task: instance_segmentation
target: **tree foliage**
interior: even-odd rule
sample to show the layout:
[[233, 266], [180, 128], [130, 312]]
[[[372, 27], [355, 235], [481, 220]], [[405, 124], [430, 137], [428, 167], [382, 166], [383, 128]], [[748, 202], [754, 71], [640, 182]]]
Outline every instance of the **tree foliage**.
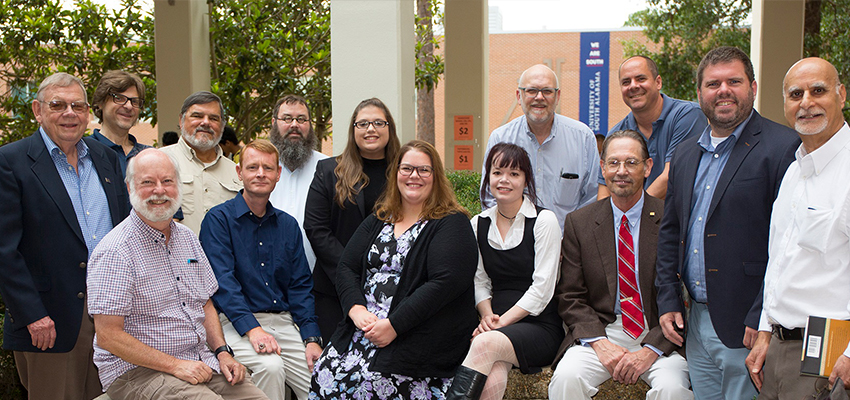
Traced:
[[[847, 29], [850, 24], [850, 0], [832, 0], [828, 1], [808, 0], [806, 11], [806, 26], [804, 40], [804, 56], [817, 56], [831, 62], [838, 70], [840, 81], [846, 85], [850, 83], [850, 43], [850, 37], [847, 33]], [[850, 109], [845, 102], [844, 113], [845, 119], [850, 121]]]
[[648, 9], [632, 14], [626, 23], [627, 26], [643, 26], [646, 37], [656, 45], [647, 46], [636, 41], [627, 41], [624, 45], [626, 56], [641, 54], [650, 56], [657, 64], [663, 76], [664, 92], [675, 98], [696, 100], [695, 72], [700, 60], [708, 51], [719, 46], [735, 46], [749, 53], [750, 43], [750, 28], [745, 23], [751, 9], [751, 0], [647, 0]]
[[0, 52], [0, 145], [29, 135], [38, 127], [30, 108], [41, 79], [55, 72], [67, 72], [81, 78], [86, 84], [90, 101], [96, 84], [104, 72], [113, 69], [122, 69], [138, 73], [145, 83], [149, 94], [141, 118], [152, 118], [155, 124], [155, 77], [153, 39], [153, 17], [151, 12], [142, 10], [135, 0], [123, 0], [123, 8], [108, 12], [105, 7], [88, 0], [78, 0], [74, 8], [62, 9], [60, 0], [0, 0]]
[[263, 0], [247, 2], [240, 0], [211, 0], [210, 29], [212, 52], [212, 90], [222, 98], [228, 110], [230, 122], [243, 141], [253, 138], [269, 127], [275, 102], [283, 94], [299, 94], [307, 99], [314, 122], [315, 130], [320, 139], [328, 134], [331, 115], [330, 56], [330, 6], [328, 0], [291, 0], [283, 2], [275, 0]]

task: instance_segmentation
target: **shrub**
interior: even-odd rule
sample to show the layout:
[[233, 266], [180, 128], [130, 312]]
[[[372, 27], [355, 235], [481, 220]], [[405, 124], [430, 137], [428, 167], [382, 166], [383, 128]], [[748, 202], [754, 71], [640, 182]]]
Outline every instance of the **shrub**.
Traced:
[[479, 196], [479, 188], [481, 177], [480, 172], [470, 171], [455, 171], [448, 174], [448, 178], [452, 185], [456, 196], [460, 204], [468, 210], [471, 215], [475, 215], [481, 212], [481, 206]]

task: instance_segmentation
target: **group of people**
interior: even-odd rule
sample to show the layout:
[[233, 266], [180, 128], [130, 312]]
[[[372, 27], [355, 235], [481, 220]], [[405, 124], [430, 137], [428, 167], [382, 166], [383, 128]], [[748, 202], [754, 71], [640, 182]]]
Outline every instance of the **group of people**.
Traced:
[[[833, 66], [820, 58], [804, 58], [789, 69], [782, 86], [789, 128], [764, 118], [752, 108], [757, 87], [749, 57], [736, 47], [720, 47], [706, 54], [697, 71], [698, 104], [662, 95], [662, 78], [654, 61], [642, 55], [625, 60], [618, 71], [623, 101], [632, 111], [608, 133], [599, 152], [593, 132], [580, 122], [555, 113], [561, 94], [556, 74], [543, 64], [530, 67], [519, 78], [516, 96], [524, 114], [491, 133], [482, 169], [481, 214], [471, 217], [455, 198], [437, 150], [421, 140], [400, 144], [391, 111], [377, 98], [363, 100], [351, 114], [345, 151], [332, 159], [318, 153], [306, 99], [283, 95], [274, 107], [269, 137], [244, 144], [235, 163], [221, 150], [226, 108], [215, 94], [203, 91], [188, 96], [180, 110], [178, 143], [150, 150], [129, 134], [144, 104], [145, 88], [138, 76], [117, 70], [103, 75], [90, 106], [81, 80], [61, 72], [44, 79], [31, 106], [41, 128], [30, 137], [0, 148], [0, 198], [3, 202], [0, 293], [6, 303], [3, 348], [14, 350], [19, 375], [31, 399], [91, 399], [105, 392], [113, 399], [187, 398], [282, 399], [288, 389], [299, 399], [501, 399], [512, 367], [531, 374], [551, 364], [550, 399], [590, 399], [605, 379], [630, 384], [644, 379], [651, 399], [800, 399], [838, 381], [850, 382], [850, 348], [838, 359], [829, 378], [800, 375], [799, 362], [808, 315], [850, 320], [850, 187], [834, 184], [850, 163], [850, 133], [842, 114], [846, 93]], [[83, 138], [92, 108], [102, 127]]]

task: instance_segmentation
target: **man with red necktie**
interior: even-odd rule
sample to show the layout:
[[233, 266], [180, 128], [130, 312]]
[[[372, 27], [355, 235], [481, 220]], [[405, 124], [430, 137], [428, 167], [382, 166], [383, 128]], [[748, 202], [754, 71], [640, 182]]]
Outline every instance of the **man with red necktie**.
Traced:
[[654, 288], [657, 235], [664, 202], [644, 193], [643, 185], [652, 168], [653, 160], [649, 158], [646, 143], [642, 135], [635, 130], [611, 132], [604, 142], [601, 164], [604, 178], [612, 196], [566, 215], [564, 227], [561, 274], [555, 295], [559, 303], [559, 313], [569, 329], [553, 365], [554, 372], [549, 388], [549, 398], [554, 399], [589, 399], [597, 393], [597, 386], [610, 378], [625, 384], [634, 384], [640, 377], [652, 387], [646, 398], [677, 399], [693, 399], [689, 386], [687, 363], [678, 352], [680, 348], [665, 338], [659, 325]]

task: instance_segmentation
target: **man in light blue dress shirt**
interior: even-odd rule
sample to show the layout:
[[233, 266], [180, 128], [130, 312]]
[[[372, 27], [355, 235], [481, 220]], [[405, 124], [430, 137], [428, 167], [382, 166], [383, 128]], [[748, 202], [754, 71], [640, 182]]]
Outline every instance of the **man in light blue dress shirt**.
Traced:
[[[513, 143], [525, 149], [529, 154], [538, 186], [537, 192], [539, 205], [555, 212], [562, 232], [565, 215], [595, 201], [599, 184], [599, 157], [595, 135], [584, 123], [555, 113], [561, 95], [556, 74], [545, 65], [539, 64], [529, 68], [521, 75], [516, 93], [517, 100], [525, 114], [498, 128], [491, 133], [483, 160], [495, 144], [503, 142]], [[483, 188], [482, 180], [481, 198], [482, 208], [486, 209], [496, 205], [491, 193]]]

